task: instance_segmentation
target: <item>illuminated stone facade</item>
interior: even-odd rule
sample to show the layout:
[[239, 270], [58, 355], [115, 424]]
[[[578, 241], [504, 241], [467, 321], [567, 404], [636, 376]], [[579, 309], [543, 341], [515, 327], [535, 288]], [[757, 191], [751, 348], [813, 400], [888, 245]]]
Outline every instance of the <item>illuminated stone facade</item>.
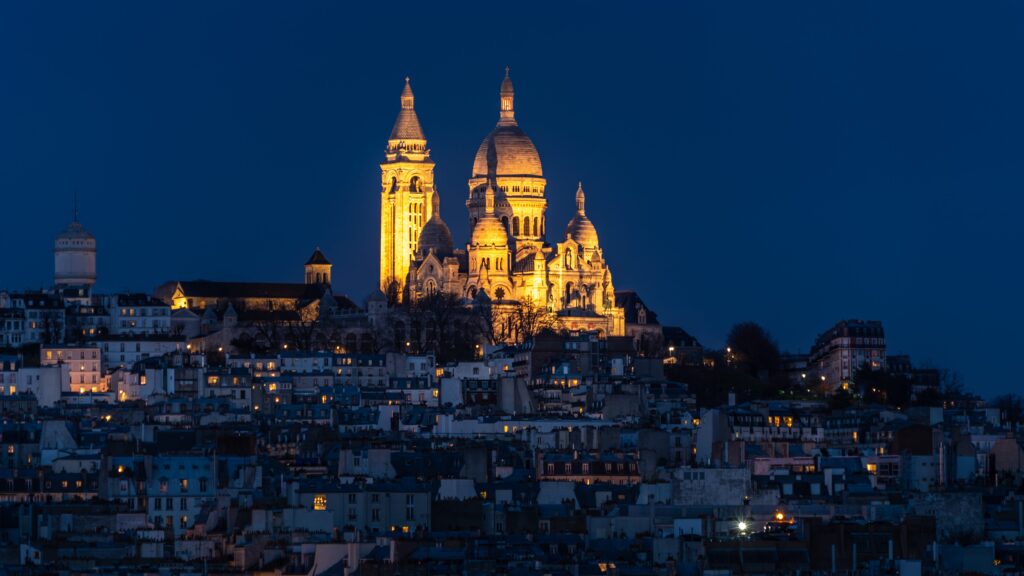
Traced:
[[408, 79], [401, 98], [402, 108], [388, 143], [386, 159], [382, 165], [381, 288], [401, 299], [414, 299], [439, 291], [475, 300], [482, 291], [498, 310], [526, 300], [555, 312], [566, 329], [595, 330], [607, 335], [624, 334], [624, 310], [616, 306], [611, 272], [600, 247], [597, 232], [585, 211], [585, 195], [581, 184], [575, 192], [576, 211], [559, 241], [547, 242], [546, 184], [538, 149], [520, 128], [515, 117], [513, 85], [507, 73], [500, 90], [499, 122], [477, 149], [466, 202], [472, 235], [465, 249], [454, 249], [451, 234], [440, 215], [440, 199], [434, 188], [433, 166], [415, 111]]
[[430, 217], [434, 191], [433, 180], [434, 163], [430, 158], [430, 152], [414, 108], [414, 97], [407, 77], [401, 97], [401, 109], [387, 144], [385, 159], [381, 164], [381, 204], [380, 289], [391, 297], [399, 300], [403, 298], [410, 264], [415, 254], [421, 230]]

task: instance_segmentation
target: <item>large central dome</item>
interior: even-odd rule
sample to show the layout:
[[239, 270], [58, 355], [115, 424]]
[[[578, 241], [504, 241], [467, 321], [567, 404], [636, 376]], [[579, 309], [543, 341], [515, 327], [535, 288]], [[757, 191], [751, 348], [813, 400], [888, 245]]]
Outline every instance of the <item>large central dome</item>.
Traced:
[[542, 177], [543, 173], [539, 153], [531, 140], [518, 126], [514, 116], [514, 90], [506, 68], [506, 76], [502, 84], [500, 93], [501, 99], [500, 118], [497, 125], [481, 144], [476, 155], [473, 168], [473, 177], [522, 176]]
[[541, 160], [536, 148], [531, 140], [518, 126], [514, 125], [498, 125], [484, 140], [477, 151], [473, 168], [473, 177], [516, 176], [543, 176]]

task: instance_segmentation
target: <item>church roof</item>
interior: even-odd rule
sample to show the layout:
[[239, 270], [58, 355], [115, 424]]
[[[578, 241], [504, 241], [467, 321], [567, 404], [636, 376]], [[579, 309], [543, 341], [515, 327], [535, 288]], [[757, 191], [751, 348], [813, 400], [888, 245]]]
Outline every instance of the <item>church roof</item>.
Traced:
[[408, 76], [401, 97], [401, 108], [390, 136], [390, 140], [425, 140], [425, 136], [420, 125], [417, 115], [414, 109], [414, 97]]
[[329, 261], [322, 252], [318, 246], [305, 264], [308, 265], [330, 265]]
[[543, 172], [539, 154], [531, 139], [519, 128], [514, 116], [514, 89], [506, 68], [506, 76], [500, 89], [500, 118], [498, 124], [483, 141], [477, 151], [473, 168], [473, 177], [518, 176], [543, 177]]
[[576, 193], [576, 212], [566, 228], [566, 236], [572, 239], [581, 245], [587, 248], [596, 248], [600, 245], [596, 229], [585, 213], [585, 197], [581, 182]]
[[493, 190], [489, 185], [485, 192], [485, 213], [476, 223], [473, 228], [471, 235], [471, 245], [475, 247], [478, 246], [506, 246], [508, 241], [508, 232], [503, 223], [495, 216], [494, 209], [494, 195]]
[[432, 248], [441, 260], [453, 252], [453, 239], [450, 230], [442, 218], [440, 212], [440, 200], [439, 193], [435, 191], [432, 196], [432, 215], [421, 230], [418, 243], [418, 250], [421, 258], [426, 256]]
[[543, 177], [543, 170], [539, 154], [531, 139], [515, 124], [496, 127], [483, 141], [478, 149], [473, 166], [473, 177], [522, 176]]

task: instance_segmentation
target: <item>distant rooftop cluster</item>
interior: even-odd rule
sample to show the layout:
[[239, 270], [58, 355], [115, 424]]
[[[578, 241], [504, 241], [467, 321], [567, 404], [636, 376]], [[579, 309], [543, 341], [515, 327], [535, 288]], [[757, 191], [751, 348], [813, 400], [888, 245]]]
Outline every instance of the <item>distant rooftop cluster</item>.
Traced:
[[[468, 250], [453, 249], [429, 175], [429, 153], [407, 83], [384, 163], [383, 211], [414, 207], [395, 221], [416, 224], [419, 244], [382, 239], [382, 289], [356, 301], [334, 291], [331, 260], [317, 247], [290, 283], [171, 279], [149, 293], [96, 292], [97, 241], [76, 218], [54, 243], [54, 284], [43, 291], [0, 291], [0, 572], [16, 574], [162, 574], [361, 575], [668, 576], [710, 574], [1020, 574], [1024, 548], [1024, 408], [1018, 395], [986, 402], [966, 392], [954, 374], [889, 352], [882, 322], [843, 318], [821, 332], [807, 352], [783, 355], [762, 326], [738, 323], [722, 350], [707, 348], [683, 327], [667, 326], [634, 290], [614, 290], [579, 188], [576, 215], [557, 246], [544, 242], [544, 184], [538, 155], [515, 121], [510, 78], [502, 83], [498, 126], [479, 148], [467, 203], [475, 229]], [[421, 180], [400, 180], [396, 174], [414, 165]]]

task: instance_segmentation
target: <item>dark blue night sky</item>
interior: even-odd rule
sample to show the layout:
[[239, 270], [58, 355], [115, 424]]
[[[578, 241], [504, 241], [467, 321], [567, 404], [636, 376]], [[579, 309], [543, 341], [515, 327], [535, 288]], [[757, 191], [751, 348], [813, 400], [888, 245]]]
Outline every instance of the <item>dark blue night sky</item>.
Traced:
[[302, 264], [317, 245], [335, 262], [335, 289], [361, 301], [377, 284], [379, 168], [405, 75], [412, 76], [417, 108], [432, 150], [445, 217], [459, 242], [469, 237], [464, 203], [473, 154], [498, 117], [498, 86], [508, 64], [517, 89], [517, 119], [539, 148], [548, 180], [549, 237], [562, 233], [580, 178], [618, 289], [636, 288], [665, 323], [681, 325], [710, 346], [721, 346], [732, 323], [759, 321], [790, 351], [806, 351], [816, 334], [843, 317], [883, 320], [891, 353], [907, 352], [920, 364], [954, 368], [983, 396], [1020, 388], [1015, 366], [1024, 345], [1020, 249], [1024, 183], [1024, 4], [1017, 2], [713, 2], [701, 3], [367, 3], [232, 2], [162, 3], [4, 2], [0, 6], [0, 290], [48, 286], [52, 275], [52, 238], [71, 218], [73, 192], [80, 194], [81, 220], [100, 239], [99, 289], [148, 291], [167, 279], [301, 280]]

